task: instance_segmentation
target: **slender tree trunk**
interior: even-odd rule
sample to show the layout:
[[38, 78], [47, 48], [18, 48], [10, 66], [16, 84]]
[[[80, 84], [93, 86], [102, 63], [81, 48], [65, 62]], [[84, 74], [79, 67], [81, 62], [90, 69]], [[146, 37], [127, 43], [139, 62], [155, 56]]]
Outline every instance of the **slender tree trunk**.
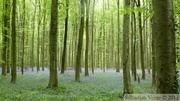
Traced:
[[58, 25], [58, 0], [51, 0], [51, 16], [50, 29], [49, 42], [50, 42], [49, 46], [50, 62], [50, 74], [48, 88], [53, 88], [58, 87], [57, 71], [57, 40], [58, 32], [57, 34], [58, 28], [57, 29]]
[[40, 30], [41, 26], [40, 27], [41, 23], [41, 15], [40, 17], [41, 13], [41, 5], [40, 0], [39, 1], [38, 3], [39, 7], [39, 13], [38, 11], [39, 15], [38, 19], [39, 17], [38, 22], [38, 31], [37, 35], [38, 33], [37, 42], [37, 73], [40, 69], [40, 62], [39, 64], [40, 58], [40, 53], [39, 55], [40, 49], [40, 32], [41, 28]]
[[7, 16], [7, 27], [8, 31], [7, 29], [8, 35], [10, 37], [7, 37], [7, 51], [6, 55], [7, 53], [6, 61], [7, 69], [7, 73], [10, 73], [10, 65], [11, 59], [10, 61], [11, 57], [10, 59], [11, 56], [10, 49], [11, 46], [10, 45], [11, 40], [9, 39], [11, 39], [10, 36], [11, 35], [10, 32], [10, 20], [11, 6], [10, 8], [11, 1], [9, 0], [5, 0], [7, 3], [7, 14], [6, 12]]
[[35, 29], [35, 25], [36, 11], [36, 6], [37, 0], [35, 0], [35, 9], [34, 13], [32, 21], [33, 19], [32, 27], [33, 27], [32, 31], [33, 29], [32, 36], [32, 44], [31, 57], [31, 67], [33, 72], [34, 62], [34, 37]]
[[12, 66], [12, 69], [11, 74], [12, 78], [11, 79], [11, 83], [16, 83], [16, 0], [13, 0], [13, 2], [12, 7], [13, 5], [12, 14], [12, 23], [11, 21], [12, 27], [12, 33], [11, 31], [12, 35], [11, 33], [12, 37], [12, 47], [11, 45], [12, 49], [11, 47], [12, 51], [11, 49], [12, 54], [11, 52], [12, 60], [12, 64], [11, 62]]
[[66, 63], [66, 53], [67, 39], [68, 25], [68, 11], [69, 7], [68, 9], [69, 5], [69, 0], [66, 0], [66, 14], [65, 23], [65, 27], [64, 40], [64, 45], [63, 52], [62, 61], [61, 74], [64, 74]]
[[[124, 93], [122, 94], [129, 94], [133, 93], [133, 89], [131, 83], [130, 72], [130, 68], [128, 67], [129, 57], [129, 23], [130, 19], [128, 14], [126, 14], [128, 13], [124, 14], [123, 23], [123, 73], [124, 89]], [[130, 0], [124, 0], [125, 4], [124, 6], [126, 7], [130, 7]]]
[[134, 67], [134, 71], [133, 69], [134, 73], [133, 72], [134, 76], [134, 80], [135, 82], [137, 78], [136, 75], [137, 77], [136, 64], [136, 16], [134, 11], [133, 13], [134, 25], [133, 24], [134, 28], [134, 36], [133, 34], [134, 38], [134, 43], [133, 48], [134, 46], [133, 50], [134, 48], [133, 52], [134, 51], [133, 58], [134, 62], [133, 60]]
[[7, 54], [8, 44], [8, 40], [9, 30], [8, 32], [9, 28], [8, 25], [9, 27], [9, 17], [8, 10], [9, 12], [8, 8], [9, 10], [10, 1], [6, 0], [4, 1], [3, 2], [3, 26], [2, 31], [3, 29], [3, 36], [2, 34], [3, 39], [2, 46], [3, 44], [2, 49], [2, 61], [3, 59], [2, 66], [2, 75], [5, 76], [6, 76], [7, 71], [6, 73], [7, 60], [8, 62], [6, 55], [7, 57], [8, 52]]
[[117, 59], [118, 57], [117, 62], [118, 60], [117, 64], [118, 63], [116, 70], [116, 72], [120, 72], [120, 24], [119, 11], [119, 4], [120, 4], [119, 0], [117, 2], [117, 10], [118, 8], [117, 12], [117, 16], [118, 30], [118, 45], [117, 43], [118, 47], [118, 54]]
[[155, 27], [156, 29], [155, 25], [156, 27], [154, 16], [151, 18], [152, 30], [152, 87], [156, 87], [156, 34], [155, 29], [156, 31]]
[[81, 57], [82, 53], [81, 55], [82, 51], [83, 41], [84, 25], [84, 11], [85, 13], [84, 8], [84, 0], [81, 0], [81, 19], [79, 33], [78, 44], [77, 49], [76, 60], [75, 75], [75, 80], [76, 82], [80, 82], [80, 76], [81, 62]]
[[156, 87], [157, 91], [155, 91], [159, 94], [177, 94], [179, 90], [177, 78], [176, 73], [176, 64], [175, 45], [175, 31], [174, 20], [173, 5], [173, 1], [169, 0], [153, 0], [154, 12], [154, 18], [156, 26], [155, 32], [156, 34], [156, 44], [157, 46], [156, 51], [157, 63], [156, 61], [157, 75], [157, 85]]
[[23, 18], [22, 31], [23, 29], [22, 36], [22, 53], [21, 66], [21, 72], [23, 76], [24, 72], [24, 47], [25, 33], [25, 0], [23, 0], [23, 16], [22, 14]]
[[89, 76], [88, 67], [88, 57], [89, 53], [88, 55], [89, 50], [88, 52], [89, 48], [89, 9], [90, 1], [88, 0], [86, 0], [86, 44], [85, 57], [85, 76]]
[[44, 48], [45, 44], [45, 40], [46, 26], [46, 0], [44, 0], [44, 10], [43, 23], [43, 29], [42, 42], [42, 71], [44, 71], [44, 53], [45, 49]]
[[[142, 31], [142, 22], [141, 17], [141, 13], [139, 10], [138, 14], [139, 26], [139, 33], [140, 47], [140, 57], [141, 65], [142, 75], [142, 79], [146, 80], [145, 79], [145, 73], [144, 60], [144, 54], [143, 41], [142, 36], [143, 38]], [[141, 5], [140, 0], [138, 0], [138, 4], [137, 7], [141, 7]]]
[[93, 41], [94, 33], [94, 18], [95, 4], [95, 0], [93, 0], [93, 4], [92, 17], [92, 37], [91, 41], [92, 39], [91, 44], [91, 57], [92, 61], [91, 59], [92, 65], [91, 63], [92, 67], [92, 73], [94, 73], [94, 55], [93, 57], [94, 53], [93, 50], [94, 52], [94, 47], [93, 43], [94, 39]]

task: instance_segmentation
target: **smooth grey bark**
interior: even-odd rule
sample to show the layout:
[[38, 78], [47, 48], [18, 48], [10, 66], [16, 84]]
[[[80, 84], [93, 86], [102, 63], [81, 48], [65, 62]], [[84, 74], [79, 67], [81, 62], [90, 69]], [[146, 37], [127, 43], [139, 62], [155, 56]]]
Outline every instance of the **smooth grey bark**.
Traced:
[[157, 89], [156, 93], [161, 94], [176, 94], [178, 89], [177, 82], [178, 84], [176, 73], [176, 63], [175, 44], [175, 31], [174, 20], [173, 5], [173, 1], [171, 0], [153, 0], [154, 14], [154, 18], [156, 26], [155, 30], [156, 38], [156, 59], [157, 79], [157, 84], [156, 89]]
[[49, 83], [47, 87], [48, 88], [53, 88], [58, 87], [57, 71], [57, 42], [58, 30], [57, 26], [58, 28], [58, 0], [51, 0], [51, 16], [50, 27], [49, 42], [49, 46], [50, 62], [50, 69], [49, 73], [50, 71]]

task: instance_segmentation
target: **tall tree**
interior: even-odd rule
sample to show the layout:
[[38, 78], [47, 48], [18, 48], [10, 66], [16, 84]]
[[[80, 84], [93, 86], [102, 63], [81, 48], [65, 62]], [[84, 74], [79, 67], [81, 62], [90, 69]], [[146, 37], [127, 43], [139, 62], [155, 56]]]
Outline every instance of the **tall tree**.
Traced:
[[32, 33], [32, 42], [31, 45], [32, 43], [31, 47], [32, 45], [31, 52], [31, 60], [30, 61], [32, 70], [33, 72], [34, 62], [34, 40], [35, 26], [36, 12], [36, 7], [37, 3], [36, 5], [37, 1], [38, 0], [35, 0], [34, 8], [35, 6], [34, 14], [32, 20], [33, 20], [32, 27], [33, 27], [32, 30], [33, 30]]
[[79, 1], [81, 2], [81, 19], [80, 23], [79, 36], [77, 50], [76, 59], [75, 74], [75, 80], [76, 82], [80, 82], [80, 76], [81, 62], [82, 48], [83, 44], [83, 40], [84, 26], [84, 11], [85, 13], [84, 6], [84, 0]]
[[44, 53], [45, 49], [45, 46], [44, 48], [45, 44], [45, 40], [46, 26], [46, 0], [44, 0], [43, 7], [44, 5], [43, 9], [44, 7], [43, 11], [44, 15], [43, 13], [43, 29], [42, 42], [42, 71], [44, 71], [44, 67], [45, 57], [44, 59], [45, 51]]
[[117, 10], [118, 8], [117, 12], [117, 16], [118, 30], [118, 45], [117, 43], [118, 47], [118, 54], [117, 58], [119, 59], [117, 59], [118, 63], [116, 70], [116, 72], [120, 72], [120, 23], [119, 10], [119, 5], [120, 7], [119, 3], [120, 4], [119, 0], [117, 0]]
[[89, 9], [90, 1], [88, 0], [86, 0], [86, 44], [85, 57], [85, 76], [89, 76], [88, 65], [88, 57], [89, 53], [88, 55], [89, 51]]
[[7, 73], [10, 73], [10, 64], [11, 60], [10, 47], [11, 47], [10, 44], [11, 40], [10, 35], [10, 17], [11, 9], [11, 5], [10, 7], [11, 1], [10, 0], [6, 0], [4, 1], [8, 2], [7, 9], [8, 7], [7, 11], [8, 9], [7, 14], [7, 21], [8, 19], [7, 23], [7, 27], [8, 31], [7, 29], [8, 33], [9, 38], [8, 36], [7, 38], [7, 55], [6, 60], [7, 64], [6, 62], [7, 68]]
[[68, 12], [69, 7], [68, 9], [69, 5], [69, 0], [66, 0], [66, 14], [65, 23], [65, 27], [64, 40], [64, 45], [62, 58], [62, 62], [61, 73], [64, 74], [66, 63], [66, 55], [67, 47], [66, 49], [67, 45], [67, 39], [68, 25], [68, 19], [69, 18], [68, 15], [69, 17]]
[[[130, 72], [130, 68], [128, 67], [129, 57], [129, 24], [130, 18], [128, 13], [126, 13], [125, 15], [124, 13], [123, 22], [123, 61], [122, 59], [123, 63], [123, 73], [124, 89], [124, 94], [129, 94], [133, 93], [133, 91], [131, 83]], [[124, 0], [125, 4], [124, 3], [124, 8], [129, 8], [130, 6], [130, 0]]]
[[152, 31], [152, 87], [156, 87], [156, 79], [157, 81], [156, 76], [156, 34], [155, 31], [156, 31], [155, 27], [156, 29], [155, 25], [156, 27], [154, 16], [151, 18], [151, 23], [152, 29], [151, 27]]
[[50, 74], [48, 88], [54, 88], [58, 86], [57, 71], [57, 38], [58, 32], [57, 34], [58, 28], [57, 30], [58, 24], [58, 0], [51, 0], [51, 16], [50, 27], [49, 42], [50, 42], [49, 45], [50, 62]]
[[[133, 15], [131, 15], [132, 17], [131, 21], [132, 19], [132, 29], [131, 27], [132, 31], [132, 39], [133, 37], [131, 44], [132, 42], [131, 46], [132, 44], [131, 48], [132, 46], [131, 50], [132, 52], [131, 55], [132, 53], [131, 60], [132, 64], [131, 62], [131, 68], [134, 70], [132, 70], [134, 73], [133, 72], [134, 76], [134, 81], [136, 81], [137, 72], [136, 71], [136, 16], [135, 12], [130, 13]], [[135, 2], [136, 1], [132, 1], [131, 5], [132, 3], [132, 8], [134, 8]]]
[[12, 30], [11, 34], [12, 38], [12, 42], [11, 51], [12, 61], [11, 65], [12, 64], [11, 74], [12, 78], [11, 79], [11, 83], [16, 83], [16, 0], [13, 0], [12, 7], [13, 5], [12, 12], [12, 21], [11, 19], [12, 23], [11, 22], [12, 26]]
[[[142, 79], [145, 79], [145, 73], [144, 60], [144, 53], [143, 42], [143, 38], [141, 37], [143, 37], [142, 33], [143, 35], [142, 30], [142, 22], [141, 11], [138, 12], [139, 28], [139, 34], [140, 48], [140, 57], [141, 65], [142, 75]], [[139, 7], [141, 7], [141, 2], [142, 1], [138, 0], [137, 7], [141, 8]]]
[[7, 57], [8, 52], [7, 54], [8, 46], [8, 35], [10, 35], [9, 31], [10, 29], [9, 28], [9, 24], [10, 18], [9, 20], [10, 14], [9, 15], [10, 12], [9, 11], [10, 7], [9, 9], [10, 4], [10, 0], [4, 0], [3, 3], [3, 30], [2, 28], [3, 32], [3, 35], [2, 33], [3, 37], [3, 40], [2, 45], [3, 43], [2, 52], [2, 61], [3, 59], [2, 66], [2, 75], [5, 76], [6, 76], [6, 66], [8, 65], [7, 62], [8, 64], [7, 60], [8, 62]]
[[40, 64], [39, 63], [40, 59], [39, 61], [40, 57], [40, 53], [39, 55], [40, 47], [40, 32], [41, 18], [41, 2], [40, 1], [42, 0], [39, 0], [38, 4], [39, 6], [39, 10], [38, 8], [39, 13], [38, 22], [38, 31], [37, 35], [38, 33], [37, 38], [37, 56], [36, 54], [37, 58], [37, 73], [40, 69]]
[[94, 33], [94, 19], [95, 5], [95, 0], [93, 0], [93, 4], [92, 15], [92, 31], [91, 44], [91, 59], [92, 65], [91, 63], [92, 67], [92, 73], [94, 73], [94, 44], [93, 46], [94, 42], [93, 44], [94, 39], [93, 41]]
[[157, 83], [156, 90], [157, 88], [157, 93], [174, 94], [176, 94], [178, 89], [176, 83], [179, 81], [176, 81], [177, 77], [176, 76], [176, 64], [175, 45], [175, 33], [174, 28], [175, 30], [174, 22], [173, 3], [173, 1], [171, 0], [153, 0], [155, 24], [156, 24], [156, 28], [155, 33], [156, 31], [156, 36], [157, 54], [156, 53], [157, 58], [157, 62], [156, 66], [158, 74], [157, 75]]
[[23, 0], [23, 20], [22, 24], [23, 22], [22, 27], [22, 31], [23, 29], [22, 36], [22, 53], [21, 66], [21, 72], [23, 75], [24, 71], [24, 47], [25, 33], [25, 2], [26, 4], [25, 0]]

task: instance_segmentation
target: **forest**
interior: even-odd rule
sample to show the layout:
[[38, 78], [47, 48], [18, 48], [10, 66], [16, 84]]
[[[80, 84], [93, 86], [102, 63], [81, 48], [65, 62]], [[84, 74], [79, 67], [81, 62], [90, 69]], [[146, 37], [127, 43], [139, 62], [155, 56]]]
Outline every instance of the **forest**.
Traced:
[[[131, 99], [125, 100], [125, 95], [136, 94], [179, 94], [180, 89], [179, 85], [180, 81], [179, 73], [180, 67], [180, 0], [0, 0], [0, 87], [0, 101], [140, 101], [135, 99]], [[164, 100], [167, 101], [180, 101], [180, 96], [175, 100]]]

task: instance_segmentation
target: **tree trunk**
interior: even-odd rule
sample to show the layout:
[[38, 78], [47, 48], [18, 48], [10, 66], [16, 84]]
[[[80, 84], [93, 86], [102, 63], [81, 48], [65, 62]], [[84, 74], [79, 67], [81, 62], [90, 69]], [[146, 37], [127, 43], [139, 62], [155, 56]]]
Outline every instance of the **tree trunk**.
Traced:
[[12, 7], [13, 5], [12, 12], [12, 24], [11, 22], [12, 26], [12, 33], [11, 31], [12, 35], [11, 33], [12, 39], [11, 54], [12, 58], [12, 64], [11, 62], [12, 66], [11, 73], [12, 78], [11, 79], [11, 83], [16, 83], [16, 0], [13, 0], [13, 2]]
[[[11, 43], [10, 37], [8, 37], [7, 40], [7, 54], [6, 52], [7, 55], [6, 60], [7, 64], [6, 62], [7, 68], [7, 73], [10, 73], [10, 68], [11, 56], [10, 49], [11, 45], [10, 47], [10, 41]], [[11, 1], [9, 0], [5, 0], [7, 3], [7, 14], [6, 12], [7, 16], [7, 27], [8, 31], [7, 29], [8, 33], [9, 36], [11, 35], [10, 32], [10, 17], [11, 13], [10, 15], [11, 11], [11, 6], [10, 8]]]
[[76, 60], [75, 75], [75, 80], [76, 82], [80, 82], [80, 76], [81, 62], [82, 48], [83, 44], [83, 40], [84, 26], [84, 11], [85, 13], [84, 8], [84, 0], [81, 0], [81, 19], [79, 33], [78, 44], [77, 49]]
[[95, 0], [93, 0], [93, 4], [92, 17], [92, 37], [91, 41], [92, 39], [91, 44], [91, 59], [92, 65], [91, 63], [92, 67], [92, 73], [94, 73], [94, 55], [93, 57], [94, 53], [93, 51], [94, 51], [93, 39], [94, 35], [94, 18], [95, 4]]
[[45, 47], [44, 49], [45, 44], [45, 40], [46, 26], [46, 0], [44, 0], [44, 9], [43, 22], [43, 29], [42, 42], [42, 71], [44, 71], [44, 55]]
[[134, 48], [133, 52], [134, 51], [133, 58], [134, 62], [133, 60], [134, 68], [133, 73], [134, 71], [133, 75], [134, 73], [134, 80], [135, 82], [137, 78], [136, 75], [137, 77], [136, 64], [136, 16], [134, 11], [133, 13], [134, 25], [133, 24], [134, 28], [134, 36], [133, 34], [134, 38], [134, 43], [133, 48], [134, 46], [133, 50]]
[[22, 14], [23, 18], [23, 22], [22, 29], [23, 30], [22, 35], [22, 52], [21, 65], [21, 72], [23, 76], [24, 72], [24, 47], [25, 33], [25, 0], [23, 0], [23, 16]]
[[174, 28], [175, 30], [174, 22], [173, 3], [173, 1], [171, 0], [153, 0], [154, 11], [154, 15], [156, 27], [155, 31], [156, 35], [156, 43], [157, 47], [156, 52], [157, 60], [156, 64], [157, 72], [157, 87], [156, 85], [157, 93], [160, 94], [177, 94], [178, 88], [178, 83], [176, 73], [176, 64], [175, 45], [175, 33]]
[[33, 30], [32, 35], [32, 44], [31, 47], [32, 45], [31, 56], [31, 60], [30, 61], [32, 70], [33, 72], [34, 62], [34, 37], [35, 29], [35, 25], [36, 11], [36, 6], [37, 0], [35, 0], [35, 6], [34, 4], [35, 8], [34, 15], [33, 16], [33, 20], [32, 18], [33, 22], [32, 25], [33, 29], [31, 30]]
[[156, 87], [156, 34], [155, 29], [156, 31], [155, 27], [156, 29], [155, 25], [156, 27], [154, 16], [151, 18], [152, 30], [152, 87]]
[[[139, 26], [139, 33], [140, 47], [140, 57], [141, 65], [142, 75], [142, 79], [146, 80], [145, 79], [145, 73], [144, 60], [144, 54], [143, 41], [142, 36], [143, 38], [142, 31], [142, 24], [141, 17], [141, 13], [139, 10], [138, 14]], [[138, 4], [137, 7], [141, 7], [141, 5], [140, 0], [138, 0]]]
[[90, 1], [88, 0], [86, 0], [86, 44], [85, 57], [85, 76], [89, 76], [88, 65], [88, 57], [89, 53], [88, 55], [89, 50], [88, 52], [89, 48], [89, 9]]
[[50, 62], [50, 74], [48, 88], [53, 88], [58, 87], [57, 71], [57, 40], [58, 32], [57, 34], [58, 28], [57, 29], [58, 25], [58, 0], [51, 0], [51, 16], [50, 29], [49, 42], [50, 42], [49, 46]]
[[66, 63], [66, 51], [67, 43], [67, 39], [68, 25], [68, 11], [69, 7], [68, 9], [69, 5], [69, 0], [66, 0], [66, 14], [65, 23], [65, 27], [64, 40], [64, 45], [63, 52], [62, 61], [61, 74], [64, 74]]
[[[130, 21], [129, 16], [126, 12], [126, 14], [124, 14], [123, 23], [123, 61], [122, 59], [123, 63], [123, 75], [124, 89], [124, 93], [122, 94], [129, 94], [133, 93], [133, 89], [132, 88], [130, 74], [130, 70], [128, 66], [129, 58], [129, 19]], [[130, 0], [124, 0], [125, 4], [124, 6], [127, 7], [131, 6], [130, 5]]]
[[8, 61], [7, 58], [8, 42], [9, 28], [9, 19], [10, 21], [9, 16], [11, 15], [7, 12], [9, 12], [9, 8], [10, 2], [9, 0], [5, 0], [4, 2], [3, 0], [3, 30], [2, 28], [3, 32], [3, 36], [2, 34], [3, 39], [2, 46], [3, 44], [2, 49], [2, 61], [3, 59], [2, 66], [2, 75], [5, 76], [6, 76], [7, 71], [6, 73], [7, 61]]
[[40, 0], [39, 0], [38, 4], [39, 6], [39, 10], [38, 14], [39, 12], [38, 23], [38, 31], [37, 35], [38, 33], [37, 40], [37, 73], [40, 69], [40, 62], [39, 64], [40, 58], [40, 53], [39, 55], [40, 49], [40, 32], [41, 28], [40, 30], [41, 26], [40, 27], [41, 23], [41, 5]]
[[117, 2], [117, 10], [118, 8], [117, 12], [117, 16], [118, 30], [118, 45], [117, 43], [118, 47], [118, 54], [117, 58], [119, 59], [117, 59], [118, 63], [117, 61], [118, 64], [116, 68], [116, 72], [120, 72], [120, 24], [119, 11], [119, 3], [120, 5], [119, 0]]

